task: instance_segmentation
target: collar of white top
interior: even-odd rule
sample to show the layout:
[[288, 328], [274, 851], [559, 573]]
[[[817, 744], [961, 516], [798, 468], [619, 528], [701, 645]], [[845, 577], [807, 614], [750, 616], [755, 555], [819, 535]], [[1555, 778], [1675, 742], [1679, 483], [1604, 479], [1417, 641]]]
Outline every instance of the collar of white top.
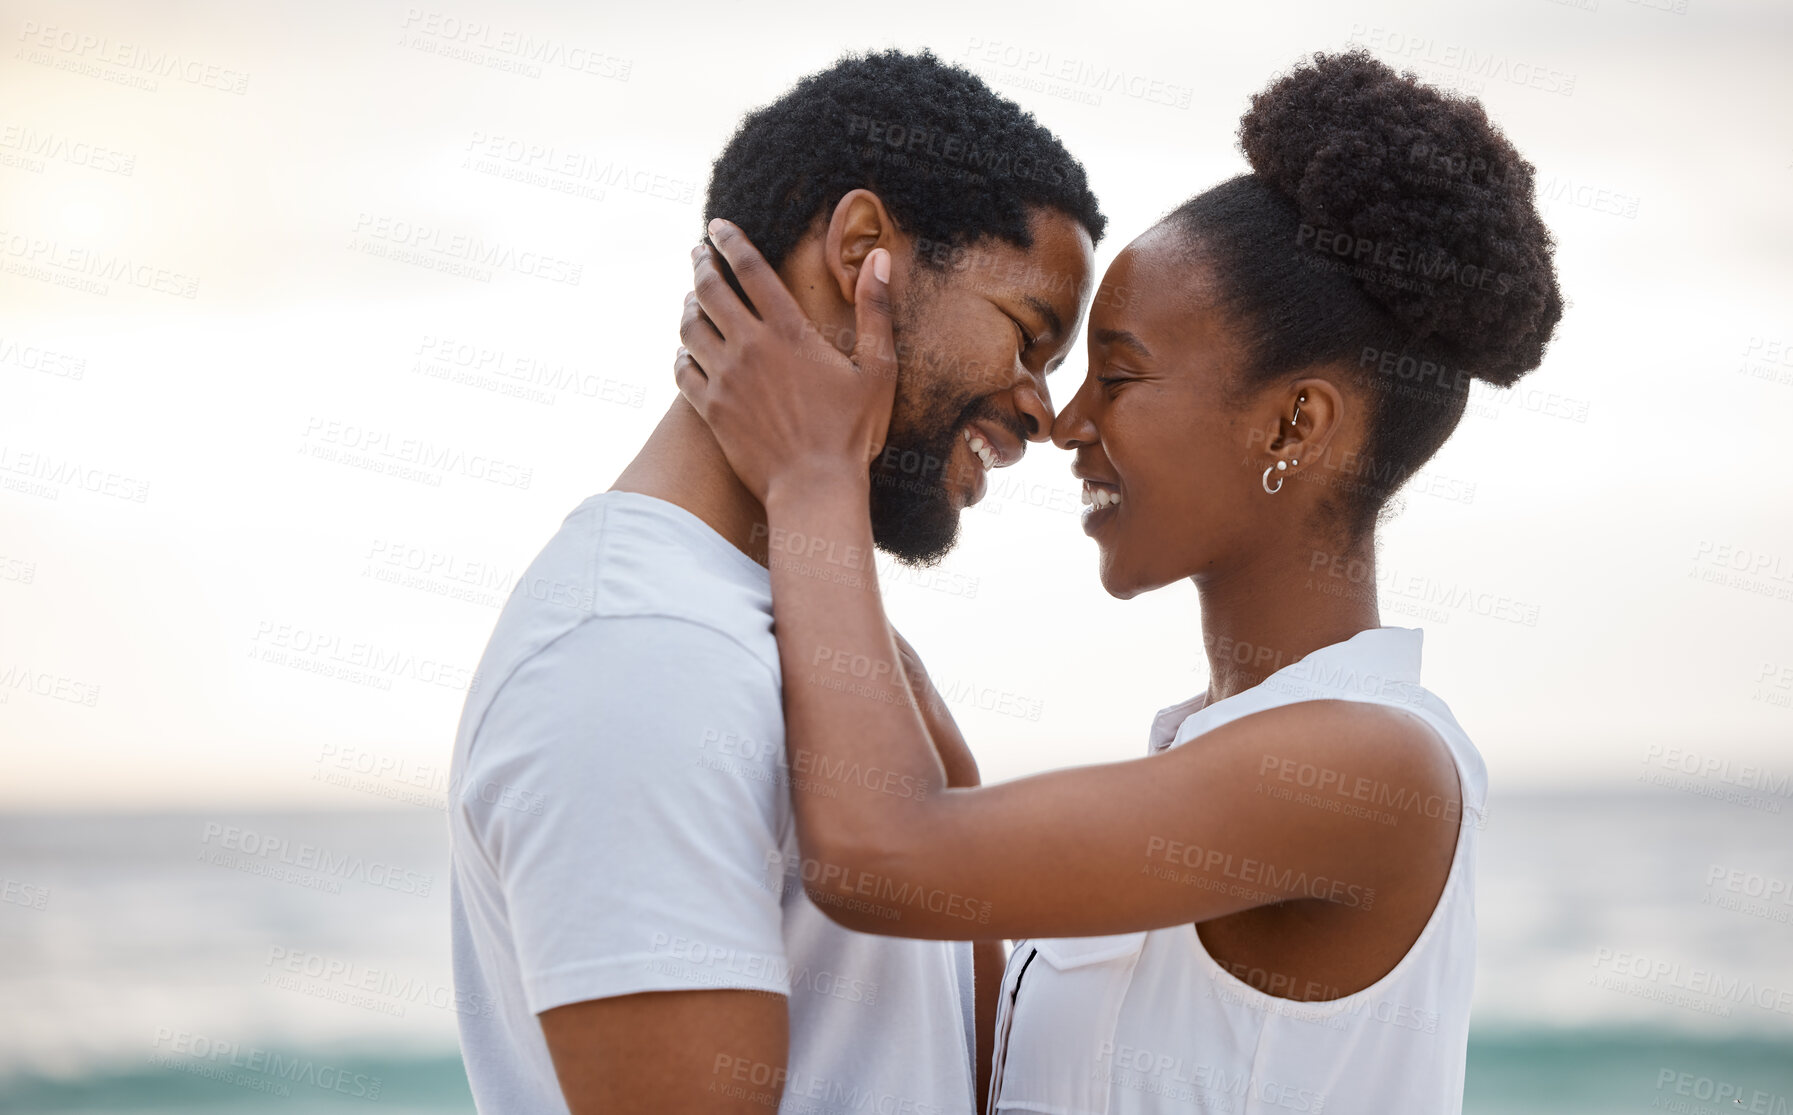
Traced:
[[[1279, 682], [1301, 682], [1306, 688], [1318, 679], [1340, 674], [1356, 678], [1373, 677], [1388, 683], [1419, 685], [1423, 629], [1392, 626], [1366, 629], [1344, 640], [1317, 649], [1271, 675], [1258, 685], [1215, 703], [1214, 709]], [[1157, 712], [1153, 722], [1149, 751], [1156, 752], [1170, 746], [1185, 721], [1208, 708], [1206, 692]]]

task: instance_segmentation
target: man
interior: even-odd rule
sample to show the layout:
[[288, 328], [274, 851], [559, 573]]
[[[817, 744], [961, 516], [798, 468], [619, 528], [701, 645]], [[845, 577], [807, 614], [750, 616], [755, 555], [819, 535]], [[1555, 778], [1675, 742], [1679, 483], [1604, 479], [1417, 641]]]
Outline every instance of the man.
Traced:
[[[801, 860], [793, 830], [789, 787], [879, 778], [878, 771], [812, 771], [784, 756], [780, 663], [773, 634], [764, 512], [734, 475], [702, 420], [679, 398], [614, 487], [577, 508], [531, 566], [501, 614], [462, 716], [452, 766], [453, 938], [457, 992], [483, 1008], [460, 1016], [464, 1059], [479, 1109], [492, 1113], [901, 1111], [971, 1115], [1001, 967], [1000, 943], [978, 946], [979, 1037], [974, 1037], [972, 946], [858, 934], [835, 925], [804, 889], [821, 865]], [[905, 562], [935, 562], [954, 545], [960, 511], [983, 495], [985, 469], [1018, 460], [1027, 440], [1046, 441], [1053, 419], [1044, 377], [1069, 351], [1087, 301], [1101, 217], [1083, 171], [1052, 135], [969, 73], [921, 53], [847, 57], [746, 118], [715, 164], [705, 214], [732, 219], [763, 252], [829, 344], [851, 351], [861, 268], [886, 272], [897, 336], [898, 386], [886, 451], [874, 467], [874, 540]], [[911, 655], [904, 665], [952, 784], [976, 784], [976, 766]], [[926, 895], [893, 894], [874, 879], [840, 879], [840, 901], [881, 906], [891, 918]], [[824, 575], [868, 575], [869, 561], [838, 560]], [[887, 792], [918, 796], [939, 788], [898, 783]], [[708, 327], [688, 308], [683, 328]]]

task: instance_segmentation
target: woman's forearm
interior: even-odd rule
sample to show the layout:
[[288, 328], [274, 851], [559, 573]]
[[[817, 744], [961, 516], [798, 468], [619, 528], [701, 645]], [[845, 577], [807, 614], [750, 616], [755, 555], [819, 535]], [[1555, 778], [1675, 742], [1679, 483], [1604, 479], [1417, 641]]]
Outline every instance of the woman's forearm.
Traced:
[[900, 851], [927, 829], [927, 814], [946, 784], [945, 773], [909, 687], [878, 589], [865, 480], [833, 479], [769, 494], [766, 505], [776, 633], [782, 665], [787, 751], [800, 838], [807, 856], [838, 872], [875, 873], [901, 861]]

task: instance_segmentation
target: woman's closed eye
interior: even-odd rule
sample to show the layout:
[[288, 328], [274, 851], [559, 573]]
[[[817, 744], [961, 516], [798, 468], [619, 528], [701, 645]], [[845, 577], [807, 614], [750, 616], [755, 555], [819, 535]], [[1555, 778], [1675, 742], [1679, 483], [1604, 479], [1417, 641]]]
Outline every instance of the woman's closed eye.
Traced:
[[1104, 374], [1095, 377], [1096, 381], [1103, 385], [1105, 391], [1111, 396], [1118, 390], [1120, 385], [1134, 381], [1136, 377], [1126, 374]]

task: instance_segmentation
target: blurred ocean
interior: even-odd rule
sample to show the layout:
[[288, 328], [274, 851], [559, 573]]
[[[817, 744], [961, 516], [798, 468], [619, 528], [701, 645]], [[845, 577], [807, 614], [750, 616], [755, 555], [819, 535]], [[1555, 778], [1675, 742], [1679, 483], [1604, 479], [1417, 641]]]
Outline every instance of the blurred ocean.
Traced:
[[[473, 1110], [456, 1048], [447, 934], [446, 824], [440, 809], [424, 806], [393, 812], [0, 816], [0, 1113], [56, 1113], [325, 1111], [466, 1112]], [[1671, 788], [1618, 796], [1495, 797], [1480, 855], [1478, 995], [1465, 1110], [1479, 1115], [1634, 1112], [1793, 1112], [1793, 799], [1757, 795], [1746, 805]]]

